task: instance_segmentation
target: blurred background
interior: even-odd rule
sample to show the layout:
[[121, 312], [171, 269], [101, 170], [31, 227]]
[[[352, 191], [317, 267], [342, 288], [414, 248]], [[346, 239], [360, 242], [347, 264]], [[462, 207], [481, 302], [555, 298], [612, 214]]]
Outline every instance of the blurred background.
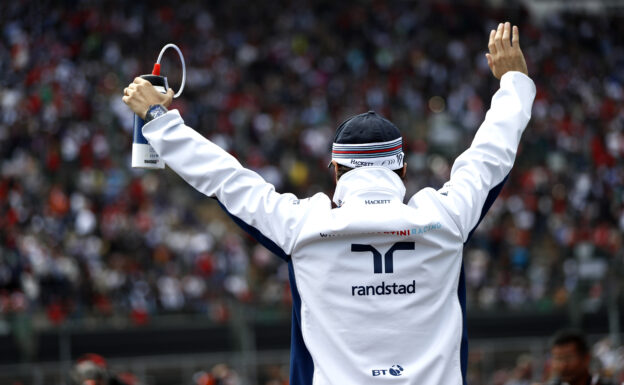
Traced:
[[[149, 73], [164, 43], [179, 44], [187, 63], [187, 83], [181, 98], [174, 100], [186, 123], [239, 158], [283, 192], [292, 192], [303, 198], [320, 191], [333, 195], [333, 176], [327, 168], [334, 128], [348, 116], [374, 109], [402, 128], [408, 163], [408, 196], [427, 186], [438, 188], [446, 181], [454, 158], [468, 147], [498, 85], [484, 59], [489, 31], [506, 19], [519, 26], [523, 50], [537, 90], [532, 119], [524, 135], [516, 165], [502, 193], [466, 247], [464, 255], [467, 288], [468, 328], [471, 343], [468, 378], [470, 384], [523, 384], [543, 380], [549, 371], [548, 338], [559, 328], [571, 326], [585, 330], [594, 348], [594, 368], [618, 379], [623, 369], [621, 344], [624, 210], [624, 3], [617, 1], [355, 1], [180, 1], [15, 1], [0, 2], [0, 377], [0, 384], [69, 384], [72, 365], [85, 353], [97, 353], [129, 384], [288, 384], [291, 301], [287, 266], [237, 228], [212, 200], [195, 191], [171, 171], [148, 171], [130, 168], [132, 114], [121, 100], [124, 87], [137, 75]], [[182, 69], [175, 51], [166, 51], [161, 71], [177, 91]]]

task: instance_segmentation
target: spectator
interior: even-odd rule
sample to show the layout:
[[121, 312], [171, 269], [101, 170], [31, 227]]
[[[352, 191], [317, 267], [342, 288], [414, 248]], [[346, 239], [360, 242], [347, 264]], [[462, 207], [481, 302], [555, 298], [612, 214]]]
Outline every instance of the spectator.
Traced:
[[531, 356], [526, 354], [518, 357], [515, 368], [514, 368], [510, 379], [505, 382], [505, 385], [532, 385], [533, 371], [533, 360]]
[[588, 344], [583, 334], [577, 331], [569, 330], [561, 330], [553, 338], [551, 345], [551, 377], [547, 383], [549, 385], [613, 385], [611, 381], [602, 378], [597, 374], [592, 374], [590, 371], [591, 356]]
[[106, 360], [101, 355], [91, 353], [80, 356], [72, 368], [70, 374], [71, 385], [141, 385], [136, 377], [130, 373], [123, 373], [120, 377], [109, 370]]
[[220, 363], [213, 366], [210, 372], [203, 371], [199, 371], [194, 374], [192, 380], [192, 385], [239, 385], [242, 383], [240, 378], [236, 371], [235, 371], [226, 364]]

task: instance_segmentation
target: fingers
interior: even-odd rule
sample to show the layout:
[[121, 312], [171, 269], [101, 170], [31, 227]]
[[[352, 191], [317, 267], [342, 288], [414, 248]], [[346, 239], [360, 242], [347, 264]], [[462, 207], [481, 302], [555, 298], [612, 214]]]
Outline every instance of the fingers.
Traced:
[[511, 48], [510, 38], [511, 26], [509, 22], [505, 22], [504, 24], [502, 36], [502, 43], [503, 49], [507, 50]]
[[519, 48], [519, 33], [518, 28], [517, 26], [513, 26], [512, 39], [512, 47], [515, 48]]
[[162, 104], [167, 108], [172, 102], [174, 94], [173, 89], [168, 89], [166, 93], [162, 94], [153, 87], [150, 82], [144, 79], [137, 77], [134, 81], [125, 88], [122, 99], [136, 114], [142, 116], [149, 105], [158, 104]]
[[129, 96], [131, 96], [137, 89], [137, 84], [133, 83], [131, 83], [128, 87], [124, 88], [124, 95]]
[[496, 49], [497, 52], [503, 52], [504, 50], [502, 43], [502, 39], [504, 23], [500, 23], [498, 27], [494, 38], [494, 42]]
[[163, 105], [168, 108], [171, 104], [173, 99], [174, 93], [174, 91], [170, 88], [169, 88], [166, 93], [165, 98], [163, 102]]
[[488, 53], [485, 54], [489, 68], [493, 71], [494, 70], [493, 65], [493, 63], [492, 56]]
[[501, 53], [513, 47], [512, 46], [511, 39], [515, 42], [517, 42], [519, 38], [518, 35], [518, 30], [516, 26], [513, 27], [513, 38], [512, 35], [512, 27], [509, 21], [504, 23], [499, 23], [497, 30], [492, 30], [490, 33], [490, 37], [488, 45], [491, 54]]
[[140, 77], [135, 77], [133, 83], [134, 84], [143, 84], [147, 83], [151, 84], [150, 82]]
[[[134, 83], [129, 84], [128, 87], [124, 88], [124, 93], [122, 99], [124, 103], [128, 104], [131, 102], [132, 98], [136, 96], [135, 94], [137, 90], [138, 83], [132, 82]], [[136, 80], [138, 78], [135, 78], [135, 82]]]
[[497, 54], [496, 53], [496, 47], [494, 41], [496, 30], [491, 30], [489, 38], [488, 47], [489, 50], [491, 55]]
[[517, 71], [528, 75], [527, 65], [519, 43], [519, 30], [517, 26], [512, 26], [510, 22], [506, 22], [499, 24], [496, 30], [491, 30], [488, 45], [489, 53], [486, 54], [488, 65], [494, 76], [499, 79], [506, 73], [510, 71]]

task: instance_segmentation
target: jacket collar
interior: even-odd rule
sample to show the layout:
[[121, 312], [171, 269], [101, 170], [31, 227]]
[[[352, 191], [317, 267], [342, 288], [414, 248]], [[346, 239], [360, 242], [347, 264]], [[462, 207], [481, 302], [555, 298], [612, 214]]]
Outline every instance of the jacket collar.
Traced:
[[333, 198], [334, 203], [340, 207], [351, 198], [354, 198], [359, 195], [366, 195], [367, 198], [376, 197], [388, 199], [399, 199], [402, 203], [406, 192], [406, 189], [400, 177], [393, 171], [385, 167], [369, 166], [354, 169], [344, 174], [338, 181]]

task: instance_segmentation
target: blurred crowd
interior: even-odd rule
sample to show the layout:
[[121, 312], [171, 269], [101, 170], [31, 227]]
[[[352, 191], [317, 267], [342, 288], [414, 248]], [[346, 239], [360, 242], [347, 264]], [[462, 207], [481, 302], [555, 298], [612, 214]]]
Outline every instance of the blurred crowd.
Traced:
[[[110, 363], [104, 356], [94, 353], [88, 353], [82, 355], [75, 360], [67, 372], [56, 379], [49, 379], [45, 382], [40, 381], [34, 383], [52, 383], [62, 385], [140, 385], [163, 384], [198, 385], [245, 385], [249, 384], [268, 385], [288, 385], [288, 368], [281, 365], [259, 365], [254, 372], [253, 380], [246, 378], [233, 367], [227, 363], [201, 364], [189, 371], [190, 375], [174, 370], [162, 370], [158, 373], [148, 371], [145, 367], [135, 368], [136, 374], [125, 365], [118, 363]], [[10, 383], [14, 385], [23, 385], [28, 382], [18, 380]]]
[[[490, 9], [469, 1], [464, 5], [440, 2], [356, 2], [298, 1], [156, 2], [148, 4], [118, 1], [95, 2], [78, 0], [62, 2], [2, 2], [0, 13], [0, 314], [37, 313], [58, 324], [68, 318], [123, 315], [142, 325], [154, 314], [189, 312], [207, 315], [219, 323], [228, 319], [228, 300], [266, 309], [289, 309], [290, 301], [287, 266], [235, 227], [214, 202], [194, 190], [169, 170], [147, 171], [130, 168], [132, 114], [121, 100], [123, 88], [137, 75], [149, 72], [162, 46], [172, 41], [181, 47], [187, 63], [186, 87], [173, 106], [181, 111], [186, 123], [239, 158], [242, 164], [258, 172], [279, 190], [305, 197], [321, 191], [333, 193], [333, 177], [326, 168], [334, 129], [345, 117], [374, 108], [403, 130], [408, 165], [408, 196], [427, 186], [442, 187], [454, 159], [469, 143], [485, 114], [499, 82], [490, 74], [485, 57], [488, 32], [500, 21], [508, 19], [520, 27], [521, 42], [537, 92], [532, 119], [524, 136], [516, 165], [501, 194], [464, 251], [469, 310], [550, 310], [566, 307], [574, 296], [588, 312], [605, 304], [609, 275], [621, 264], [624, 223], [624, 108], [624, 56], [622, 16], [553, 14], [536, 23], [521, 7]], [[179, 88], [181, 68], [176, 55], [169, 51], [162, 60], [163, 71], [173, 89]]]
[[[624, 348], [611, 338], [607, 337], [598, 340], [593, 344], [589, 344], [583, 333], [577, 330], [560, 330], [551, 338], [545, 351], [541, 350], [542, 341], [531, 347], [532, 352], [525, 352], [516, 356], [513, 365], [502, 364], [500, 359], [501, 352], [505, 352], [505, 347], [495, 352], [489, 351], [490, 359], [496, 362], [496, 369], [489, 371], [485, 369], [488, 365], [492, 370], [492, 362], [487, 362], [487, 354], [481, 349], [474, 349], [470, 354], [470, 366], [468, 382], [487, 385], [617, 385], [624, 384]], [[499, 356], [497, 361], [494, 355]]]

